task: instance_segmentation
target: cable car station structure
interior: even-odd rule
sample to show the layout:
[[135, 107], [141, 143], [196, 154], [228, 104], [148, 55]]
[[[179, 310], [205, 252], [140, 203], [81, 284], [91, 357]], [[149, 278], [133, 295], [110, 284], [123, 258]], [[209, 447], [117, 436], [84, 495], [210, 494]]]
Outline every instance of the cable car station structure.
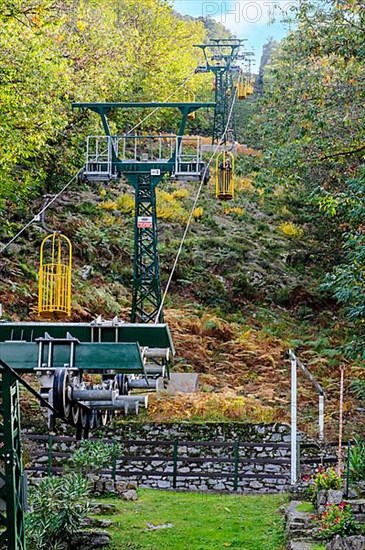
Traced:
[[[234, 64], [240, 57], [241, 40], [212, 41], [216, 51], [212, 64], [206, 53], [212, 45], [200, 45], [206, 60], [206, 67], [198, 67], [197, 72], [213, 72], [215, 76], [215, 102], [125, 103], [73, 103], [74, 109], [88, 109], [99, 115], [105, 135], [90, 136], [87, 140], [86, 163], [81, 176], [90, 183], [115, 181], [124, 176], [134, 189], [135, 199], [133, 287], [131, 324], [117, 319], [105, 320], [100, 317], [90, 323], [76, 323], [54, 320], [69, 314], [71, 279], [71, 245], [57, 233], [43, 240], [40, 274], [39, 316], [49, 322], [0, 322], [0, 497], [6, 504], [6, 513], [0, 512], [0, 545], [12, 550], [25, 550], [24, 519], [24, 486], [22, 469], [19, 394], [19, 384], [24, 385], [48, 410], [49, 429], [54, 429], [55, 419], [59, 418], [75, 427], [78, 438], [86, 437], [93, 428], [106, 424], [117, 411], [138, 413], [139, 407], [147, 407], [148, 391], [156, 391], [169, 376], [169, 364], [175, 352], [169, 328], [163, 321], [160, 275], [157, 244], [156, 188], [166, 174], [175, 179], [187, 178], [201, 180], [207, 172], [203, 159], [200, 137], [184, 136], [187, 121], [200, 108], [215, 107], [213, 141], [225, 143], [235, 89], [233, 77], [240, 69]], [[134, 133], [111, 134], [108, 116], [114, 110], [175, 108], [182, 114], [178, 134], [147, 135]], [[38, 393], [21, 377], [25, 372], [38, 375], [41, 388]], [[230, 179], [234, 166], [232, 161], [223, 178], [224, 191], [233, 193]], [[47, 259], [46, 247], [51, 243], [51, 252]], [[224, 163], [233, 157], [227, 153], [224, 157]], [[65, 242], [69, 245], [64, 254], [62, 246]]]

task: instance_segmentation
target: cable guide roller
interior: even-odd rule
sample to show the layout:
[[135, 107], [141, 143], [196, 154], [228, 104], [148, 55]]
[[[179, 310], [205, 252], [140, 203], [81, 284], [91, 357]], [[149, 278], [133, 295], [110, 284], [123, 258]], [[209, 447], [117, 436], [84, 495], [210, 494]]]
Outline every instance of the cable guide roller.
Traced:
[[72, 264], [72, 246], [70, 240], [59, 232], [55, 232], [45, 237], [41, 245], [40, 254], [40, 264], [38, 284], [38, 315], [43, 318], [60, 318], [71, 315], [71, 286]]
[[230, 152], [226, 151], [222, 151], [217, 157], [216, 162], [216, 197], [221, 200], [232, 200], [234, 196], [234, 155]]

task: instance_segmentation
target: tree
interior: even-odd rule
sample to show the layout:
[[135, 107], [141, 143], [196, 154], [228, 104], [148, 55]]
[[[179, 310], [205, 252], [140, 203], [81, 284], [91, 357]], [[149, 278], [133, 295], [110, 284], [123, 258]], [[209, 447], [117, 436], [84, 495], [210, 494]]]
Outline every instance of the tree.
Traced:
[[[363, 202], [364, 174], [362, 166], [365, 152], [365, 128], [363, 124], [365, 92], [365, 52], [364, 41], [365, 19], [364, 0], [354, 0], [346, 3], [324, 2], [315, 5], [308, 2], [302, 2], [296, 18], [297, 27], [282, 41], [263, 71], [263, 94], [256, 104], [256, 110], [251, 127], [251, 138], [265, 149], [257, 182], [269, 191], [279, 185], [295, 192], [304, 190], [305, 202], [317, 205], [323, 217], [328, 217], [328, 230], [344, 234], [337, 242], [337, 251], [331, 262], [340, 264], [328, 277], [325, 288], [332, 291], [341, 304], [345, 306], [351, 321], [362, 321], [365, 310], [365, 296], [363, 290], [363, 225], [364, 215]], [[358, 333], [364, 334], [363, 324], [359, 322], [357, 327]], [[358, 338], [363, 356], [364, 342]]]

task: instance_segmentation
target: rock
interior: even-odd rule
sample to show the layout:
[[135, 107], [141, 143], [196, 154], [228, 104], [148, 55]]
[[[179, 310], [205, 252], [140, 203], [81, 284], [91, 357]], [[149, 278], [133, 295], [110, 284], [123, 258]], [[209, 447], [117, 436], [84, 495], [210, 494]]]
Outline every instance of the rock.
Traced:
[[94, 491], [100, 494], [102, 494], [104, 491], [104, 484], [102, 480], [100, 480], [96, 482], [94, 487]]
[[159, 489], [168, 488], [170, 488], [170, 483], [169, 481], [161, 480], [157, 483]]
[[169, 523], [157, 525], [155, 525], [152, 523], [148, 522], [147, 524], [148, 526], [148, 530], [159, 530], [163, 529], [172, 528], [173, 526], [173, 524]]
[[110, 520], [94, 518], [87, 517], [81, 522], [81, 526], [84, 527], [106, 528], [110, 527], [111, 526], [113, 522]]
[[82, 268], [81, 273], [81, 277], [83, 280], [87, 280], [92, 274], [93, 269], [92, 266], [88, 265], [84, 265]]
[[86, 550], [102, 548], [108, 546], [110, 542], [110, 536], [108, 532], [104, 531], [89, 530], [87, 531], [79, 531], [73, 535], [71, 544], [71, 548], [79, 550]]
[[343, 498], [343, 492], [344, 491], [340, 490], [329, 489], [327, 493], [327, 503], [332, 504], [339, 504], [342, 502]]
[[335, 538], [326, 545], [326, 550], [365, 550], [365, 536], [358, 535], [354, 536], [346, 537], [340, 537], [338, 534]]
[[263, 487], [263, 484], [258, 481], [254, 480], [256, 481], [252, 481], [249, 485], [251, 488], [255, 489], [259, 489]]
[[123, 481], [117, 481], [115, 484], [115, 490], [116, 490], [118, 494], [120, 494], [126, 491], [130, 488], [132, 488], [133, 487], [129, 487], [127, 482]]
[[113, 480], [109, 480], [105, 482], [105, 491], [110, 493], [115, 492], [115, 482]]
[[115, 513], [116, 513], [117, 509], [116, 505], [104, 503], [93, 503], [92, 506], [91, 511], [93, 514], [97, 514], [104, 515], [102, 514], [109, 515]]
[[305, 540], [300, 540], [296, 541], [290, 541], [288, 545], [288, 550], [312, 550], [313, 546], [312, 543]]
[[219, 491], [225, 490], [226, 488], [225, 484], [223, 483], [218, 483], [214, 485], [213, 489]]
[[138, 500], [138, 495], [136, 491], [132, 489], [122, 493], [120, 496], [123, 500], [130, 501], [134, 501]]

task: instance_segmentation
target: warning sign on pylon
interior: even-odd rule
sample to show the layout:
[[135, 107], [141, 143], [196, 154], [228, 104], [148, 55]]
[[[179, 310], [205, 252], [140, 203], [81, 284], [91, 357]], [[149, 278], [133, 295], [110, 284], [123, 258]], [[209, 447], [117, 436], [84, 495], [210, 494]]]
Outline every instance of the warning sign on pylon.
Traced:
[[138, 216], [137, 223], [137, 227], [141, 229], [144, 228], [142, 229], [152, 228], [152, 217], [140, 216]]

